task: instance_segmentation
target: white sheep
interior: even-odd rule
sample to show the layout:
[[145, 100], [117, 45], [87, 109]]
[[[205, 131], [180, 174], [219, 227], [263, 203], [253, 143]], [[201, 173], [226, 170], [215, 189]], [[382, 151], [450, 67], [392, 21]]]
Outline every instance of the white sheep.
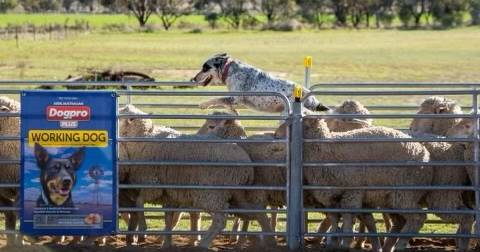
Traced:
[[[219, 211], [231, 208], [258, 208], [258, 204], [248, 195], [247, 190], [161, 189], [139, 189], [136, 207], [143, 207], [143, 202], [153, 202], [172, 207], [182, 207], [199, 208], [212, 214], [212, 224], [200, 242], [201, 247], [208, 247], [217, 234], [224, 229], [226, 222], [226, 214]], [[220, 166], [212, 167], [204, 165], [183, 166], [173, 165], [161, 165], [149, 166], [135, 165], [133, 166], [121, 166], [121, 177], [132, 184], [164, 184], [181, 185], [185, 184], [192, 185], [229, 185], [242, 186], [252, 184], [254, 179], [253, 167], [247, 166], [232, 167], [228, 166]], [[199, 161], [218, 162], [238, 162], [243, 163], [251, 161], [247, 153], [236, 144], [218, 143], [166, 142], [120, 142], [120, 160], [139, 161], [184, 161], [195, 162]], [[124, 118], [119, 121], [120, 137], [150, 137], [154, 126], [152, 120], [145, 119]], [[272, 232], [267, 216], [260, 214], [240, 214], [246, 218], [252, 218], [257, 220], [265, 232]], [[179, 137], [185, 139], [211, 139], [212, 136], [201, 137], [194, 135]], [[267, 242], [274, 244], [274, 238], [269, 236]]]
[[[20, 160], [20, 141], [2, 140], [0, 146], [0, 160]], [[0, 117], [0, 136], [20, 136], [20, 119], [17, 117]], [[20, 177], [20, 169], [19, 165], [13, 164], [1, 164], [0, 168], [2, 172], [0, 178], [0, 183], [19, 183]], [[15, 207], [19, 194], [18, 188], [0, 188], [0, 204], [5, 207]], [[20, 113], [20, 103], [3, 95], [0, 99], [0, 113]], [[5, 219], [5, 225], [7, 231], [15, 231], [17, 217], [15, 211], [4, 211]], [[15, 239], [15, 235], [11, 234], [7, 234], [7, 244], [10, 245], [19, 241]]]
[[[232, 139], [243, 139], [247, 138], [245, 130], [239, 121], [234, 119], [209, 119], [203, 124], [198, 133], [203, 134], [208, 133], [212, 133], [222, 138]], [[276, 162], [285, 161], [286, 155], [285, 143], [244, 143], [240, 142], [239, 145], [245, 149], [253, 161], [257, 162], [274, 161]], [[283, 186], [287, 182], [284, 168], [276, 167], [262, 167], [255, 167], [255, 184], [262, 185], [274, 185]], [[262, 198], [266, 199], [265, 206], [286, 206], [286, 194], [282, 191], [266, 191], [264, 192], [255, 192], [258, 194], [257, 198]], [[248, 139], [255, 139], [272, 140], [275, 136], [280, 137], [278, 131], [276, 135], [269, 133], [249, 136]], [[364, 216], [358, 216], [363, 220], [370, 221], [369, 230], [375, 229], [373, 217], [370, 213]], [[328, 218], [323, 221], [319, 232], [326, 232], [331, 225]], [[305, 192], [305, 203], [309, 202], [313, 202], [309, 197], [309, 193]], [[229, 113], [214, 112], [213, 115], [230, 115]], [[377, 249], [380, 249], [380, 243], [374, 242], [373, 246]], [[248, 221], [244, 223], [242, 231], [246, 231], [244, 227], [248, 226]], [[276, 217], [272, 215], [272, 223]]]
[[[319, 186], [407, 186], [430, 185], [433, 177], [433, 171], [430, 167], [416, 166], [403, 166], [385, 167], [360, 165], [355, 167], [344, 168], [338, 167], [304, 167], [304, 177], [307, 184]], [[429, 153], [422, 144], [411, 142], [377, 142], [369, 143], [359, 142], [337, 143], [308, 143], [304, 143], [304, 162], [385, 162], [389, 161], [404, 162], [416, 161], [421, 162], [429, 162]], [[402, 209], [421, 208], [421, 200], [427, 192], [408, 190], [364, 191], [342, 190], [312, 190], [311, 193], [319, 203], [326, 207], [337, 207], [359, 209], [363, 207], [374, 208], [389, 208]], [[383, 127], [374, 127], [354, 130], [342, 133], [331, 133], [323, 120], [312, 118], [304, 118], [304, 139], [330, 139], [387, 138], [391, 139], [400, 138], [409, 138], [409, 136], [397, 130]], [[398, 231], [402, 233], [418, 232], [426, 219], [426, 214], [397, 214], [404, 220], [404, 224], [392, 217], [392, 231]], [[397, 242], [396, 237], [388, 237], [384, 245], [383, 251], [389, 252], [395, 250], [395, 242], [397, 249], [404, 249], [408, 243], [408, 238], [402, 238]], [[343, 232], [352, 232], [353, 214], [342, 214], [343, 222]], [[350, 246], [352, 238], [343, 238], [343, 247]], [[286, 134], [279, 131], [280, 136]]]
[[[344, 132], [356, 129], [370, 127], [372, 126], [372, 119], [370, 118], [363, 119], [353, 118], [330, 118], [324, 119], [329, 129], [333, 132]], [[367, 108], [364, 107], [360, 102], [353, 100], [346, 100], [329, 113], [330, 115], [337, 114], [352, 114], [369, 115], [370, 113]]]
[[[220, 138], [229, 139], [249, 139], [272, 140], [274, 139], [273, 133], [258, 134], [248, 137], [245, 130], [239, 120], [231, 119], [208, 119], [201, 127], [196, 134], [214, 134]], [[253, 162], [286, 162], [286, 143], [255, 143], [241, 142], [237, 144], [242, 147], [249, 155]], [[276, 167], [260, 166], [255, 168], [254, 184], [265, 186], [286, 186], [286, 167]], [[285, 191], [265, 190], [249, 192], [251, 196], [263, 201], [265, 208], [267, 205], [275, 208], [286, 206], [286, 196]], [[276, 213], [272, 213], [271, 221], [272, 229], [275, 230], [276, 224]], [[244, 220], [242, 231], [247, 232], [249, 223], [248, 220]], [[213, 112], [212, 115], [232, 115], [232, 114], [220, 112]], [[236, 219], [233, 228], [235, 232], [238, 227], [238, 219]], [[239, 239], [239, 244], [243, 241]]]
[[[171, 138], [181, 137], [182, 133], [174, 129], [167, 127], [153, 124], [152, 121], [147, 121], [144, 123], [152, 123], [151, 125], [144, 125], [151, 130], [149, 133], [149, 137]], [[127, 223], [129, 223], [129, 228], [134, 229], [137, 225], [140, 230], [146, 230], [146, 221], [144, 217], [140, 215], [139, 219], [135, 219], [131, 220], [126, 216], [122, 216]], [[170, 229], [174, 229], [178, 222], [181, 218], [181, 212], [171, 212], [164, 216], [169, 219], [165, 222], [171, 225]], [[194, 212], [190, 212], [190, 231], [198, 231], [200, 222], [200, 213]], [[118, 110], [120, 114], [146, 114], [146, 113], [132, 105], [128, 105]], [[121, 204], [128, 205], [136, 204], [130, 201], [128, 197], [122, 197]], [[133, 237], [129, 235], [127, 238], [127, 244], [133, 243]], [[193, 244], [200, 236], [194, 236], [194, 238], [189, 242]], [[138, 242], [144, 242], [144, 237], [139, 235]], [[167, 243], [171, 243], [171, 239], [170, 241], [166, 241]], [[169, 235], [168, 238], [172, 238]]]
[[[435, 136], [439, 137], [446, 136], [450, 129], [462, 119], [456, 118], [414, 118], [411, 123], [411, 130], [412, 134], [418, 137], [422, 137]], [[463, 196], [466, 192], [455, 190], [430, 190], [426, 197], [426, 204], [429, 209], [438, 209], [447, 210], [466, 209], [469, 207], [464, 203]], [[432, 185], [437, 186], [462, 186], [469, 183], [469, 176], [465, 167], [453, 166], [434, 166], [434, 175]], [[435, 162], [446, 161], [464, 161], [464, 147], [459, 143], [435, 142], [425, 142], [424, 145], [430, 153], [430, 159]], [[442, 97], [431, 97], [424, 100], [421, 105], [417, 114], [462, 114], [461, 108], [455, 101]], [[462, 234], [470, 234], [474, 219], [473, 215], [457, 214], [435, 214], [442, 219], [451, 223], [459, 223], [457, 233]], [[460, 238], [456, 240], [458, 249], [462, 251], [468, 249], [468, 239]]]
[[[428, 135], [445, 136], [447, 131], [461, 120], [458, 118], [414, 118], [410, 125], [410, 134], [414, 136], [424, 136]], [[453, 100], [443, 97], [433, 96], [435, 97], [430, 97], [424, 100], [421, 104], [417, 114], [463, 114], [460, 106]]]

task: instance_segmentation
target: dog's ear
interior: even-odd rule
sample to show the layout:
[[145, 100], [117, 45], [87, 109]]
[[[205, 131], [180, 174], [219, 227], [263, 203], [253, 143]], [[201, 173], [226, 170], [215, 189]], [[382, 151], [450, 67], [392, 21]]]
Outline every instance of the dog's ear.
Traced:
[[228, 60], [229, 57], [228, 54], [224, 53], [222, 53], [214, 56], [214, 60], [213, 65], [216, 69], [220, 69], [225, 65]]
[[37, 143], [35, 143], [34, 148], [34, 154], [37, 161], [37, 164], [40, 169], [42, 169], [46, 164], [49, 160], [49, 155], [47, 151], [44, 147]]
[[85, 155], [85, 147], [83, 147], [79, 149], [70, 157], [70, 160], [75, 170], [77, 170], [81, 165], [84, 159]]
[[224, 58], [228, 58], [229, 57], [227, 53], [219, 53], [217, 54], [213, 57]]

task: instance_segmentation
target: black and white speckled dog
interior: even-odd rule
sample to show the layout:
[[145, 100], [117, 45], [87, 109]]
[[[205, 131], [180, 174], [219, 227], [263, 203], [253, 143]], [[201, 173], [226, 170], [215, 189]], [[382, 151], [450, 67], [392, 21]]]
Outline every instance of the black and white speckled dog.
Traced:
[[[265, 72], [257, 68], [233, 59], [226, 54], [218, 54], [208, 59], [203, 65], [202, 70], [191, 80], [205, 86], [210, 84], [215, 85], [226, 85], [229, 91], [260, 91], [280, 92], [287, 96], [289, 99], [293, 99], [293, 94], [294, 82], [276, 78]], [[213, 99], [200, 104], [200, 108], [205, 109], [213, 107], [224, 107], [235, 112], [235, 107], [241, 104], [256, 110], [267, 112], [279, 112], [283, 111], [284, 107], [283, 101], [278, 97], [272, 96], [244, 96], [242, 97], [225, 97]], [[305, 108], [314, 111], [327, 111], [331, 109], [321, 104], [314, 96], [310, 96], [304, 102]], [[304, 88], [303, 95], [308, 94], [309, 90]]]

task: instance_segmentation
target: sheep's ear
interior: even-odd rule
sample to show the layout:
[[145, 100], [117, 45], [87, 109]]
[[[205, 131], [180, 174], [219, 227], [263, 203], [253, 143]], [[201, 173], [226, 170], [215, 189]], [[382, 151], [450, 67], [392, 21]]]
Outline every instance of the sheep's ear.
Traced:
[[132, 124], [134, 122], [135, 118], [127, 118], [127, 124]]
[[8, 107], [4, 106], [0, 106], [0, 111], [3, 112], [9, 112], [10, 110]]
[[275, 138], [286, 138], [287, 134], [288, 126], [289, 125], [288, 122], [285, 122], [282, 124], [275, 130], [274, 135]]

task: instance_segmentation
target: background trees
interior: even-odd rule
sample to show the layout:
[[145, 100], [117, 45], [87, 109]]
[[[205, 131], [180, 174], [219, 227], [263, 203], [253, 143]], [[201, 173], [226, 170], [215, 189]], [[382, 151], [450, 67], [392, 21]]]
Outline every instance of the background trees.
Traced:
[[132, 14], [137, 20], [140, 27], [144, 27], [152, 14], [156, 14], [165, 30], [169, 30], [181, 16], [190, 14], [203, 15], [211, 28], [216, 30], [221, 20], [230, 28], [237, 29], [241, 27], [252, 28], [262, 24], [265, 29], [269, 29], [279, 23], [298, 18], [316, 28], [328, 26], [361, 28], [382, 27], [391, 27], [397, 17], [403, 27], [412, 28], [432, 27], [439, 28], [446, 28], [463, 25], [465, 18], [469, 19], [473, 25], [480, 25], [480, 0], [0, 0], [0, 12], [6, 12], [20, 5], [27, 12], [78, 11], [80, 5], [82, 12], [96, 12], [99, 8], [104, 12], [127, 13]]

